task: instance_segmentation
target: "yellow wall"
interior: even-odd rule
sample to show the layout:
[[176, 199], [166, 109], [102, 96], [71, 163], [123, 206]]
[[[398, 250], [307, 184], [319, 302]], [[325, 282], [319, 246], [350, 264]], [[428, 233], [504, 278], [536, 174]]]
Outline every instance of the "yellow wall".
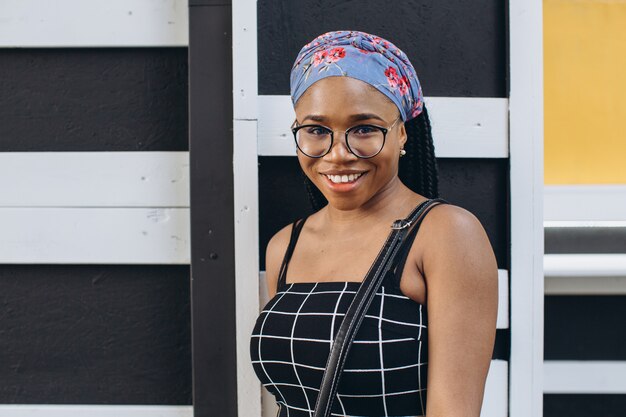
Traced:
[[545, 152], [544, 179], [546, 184], [626, 184], [626, 0], [544, 0], [544, 98]]

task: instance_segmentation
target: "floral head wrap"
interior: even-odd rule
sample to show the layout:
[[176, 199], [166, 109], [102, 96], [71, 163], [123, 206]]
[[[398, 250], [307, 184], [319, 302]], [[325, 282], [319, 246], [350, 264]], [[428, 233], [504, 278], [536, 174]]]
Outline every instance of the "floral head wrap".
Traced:
[[297, 57], [291, 71], [290, 82], [292, 103], [295, 105], [303, 93], [315, 82], [330, 76], [346, 76], [366, 82], [384, 94], [395, 103], [404, 122], [419, 115], [423, 108], [423, 96], [420, 84], [414, 69], [406, 54], [389, 41], [367, 33], [356, 31], [333, 31], [319, 36], [302, 48]]

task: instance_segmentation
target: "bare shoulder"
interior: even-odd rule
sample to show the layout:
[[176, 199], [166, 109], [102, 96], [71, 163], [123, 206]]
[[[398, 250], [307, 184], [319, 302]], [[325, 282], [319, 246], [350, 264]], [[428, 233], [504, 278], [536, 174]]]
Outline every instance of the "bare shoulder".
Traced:
[[494, 253], [487, 234], [479, 219], [470, 211], [462, 207], [451, 204], [439, 204], [433, 207], [424, 219], [422, 225], [422, 233], [429, 238], [424, 248], [422, 264], [426, 277], [431, 273], [457, 268], [469, 272], [473, 268], [478, 270], [474, 271], [489, 280], [493, 279], [494, 273], [497, 279], [497, 265]]
[[292, 228], [292, 224], [288, 224], [273, 235], [267, 245], [266, 250], [265, 259], [266, 281], [270, 298], [276, 293], [279, 270], [290, 239]]

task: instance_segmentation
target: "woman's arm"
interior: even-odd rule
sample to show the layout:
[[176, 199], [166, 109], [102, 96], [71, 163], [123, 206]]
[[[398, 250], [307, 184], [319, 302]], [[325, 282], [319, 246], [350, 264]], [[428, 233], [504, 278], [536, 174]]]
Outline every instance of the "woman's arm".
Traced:
[[496, 260], [486, 232], [477, 218], [470, 212], [460, 207], [446, 204], [432, 209], [430, 222], [424, 221], [424, 226], [430, 228], [428, 236], [433, 236], [423, 253], [423, 271], [426, 279], [428, 318], [428, 352], [427, 417], [479, 417], [483, 398], [485, 382], [493, 351], [496, 327], [498, 295], [498, 276]]

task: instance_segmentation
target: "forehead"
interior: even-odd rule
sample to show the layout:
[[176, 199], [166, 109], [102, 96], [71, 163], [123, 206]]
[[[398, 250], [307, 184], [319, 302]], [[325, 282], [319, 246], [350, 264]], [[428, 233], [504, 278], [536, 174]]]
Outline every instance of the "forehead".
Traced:
[[312, 84], [300, 98], [296, 104], [295, 109], [297, 115], [313, 113], [338, 116], [359, 113], [373, 113], [391, 117], [399, 112], [396, 106], [389, 98], [372, 86], [365, 82], [351, 77], [331, 76], [322, 79]]

